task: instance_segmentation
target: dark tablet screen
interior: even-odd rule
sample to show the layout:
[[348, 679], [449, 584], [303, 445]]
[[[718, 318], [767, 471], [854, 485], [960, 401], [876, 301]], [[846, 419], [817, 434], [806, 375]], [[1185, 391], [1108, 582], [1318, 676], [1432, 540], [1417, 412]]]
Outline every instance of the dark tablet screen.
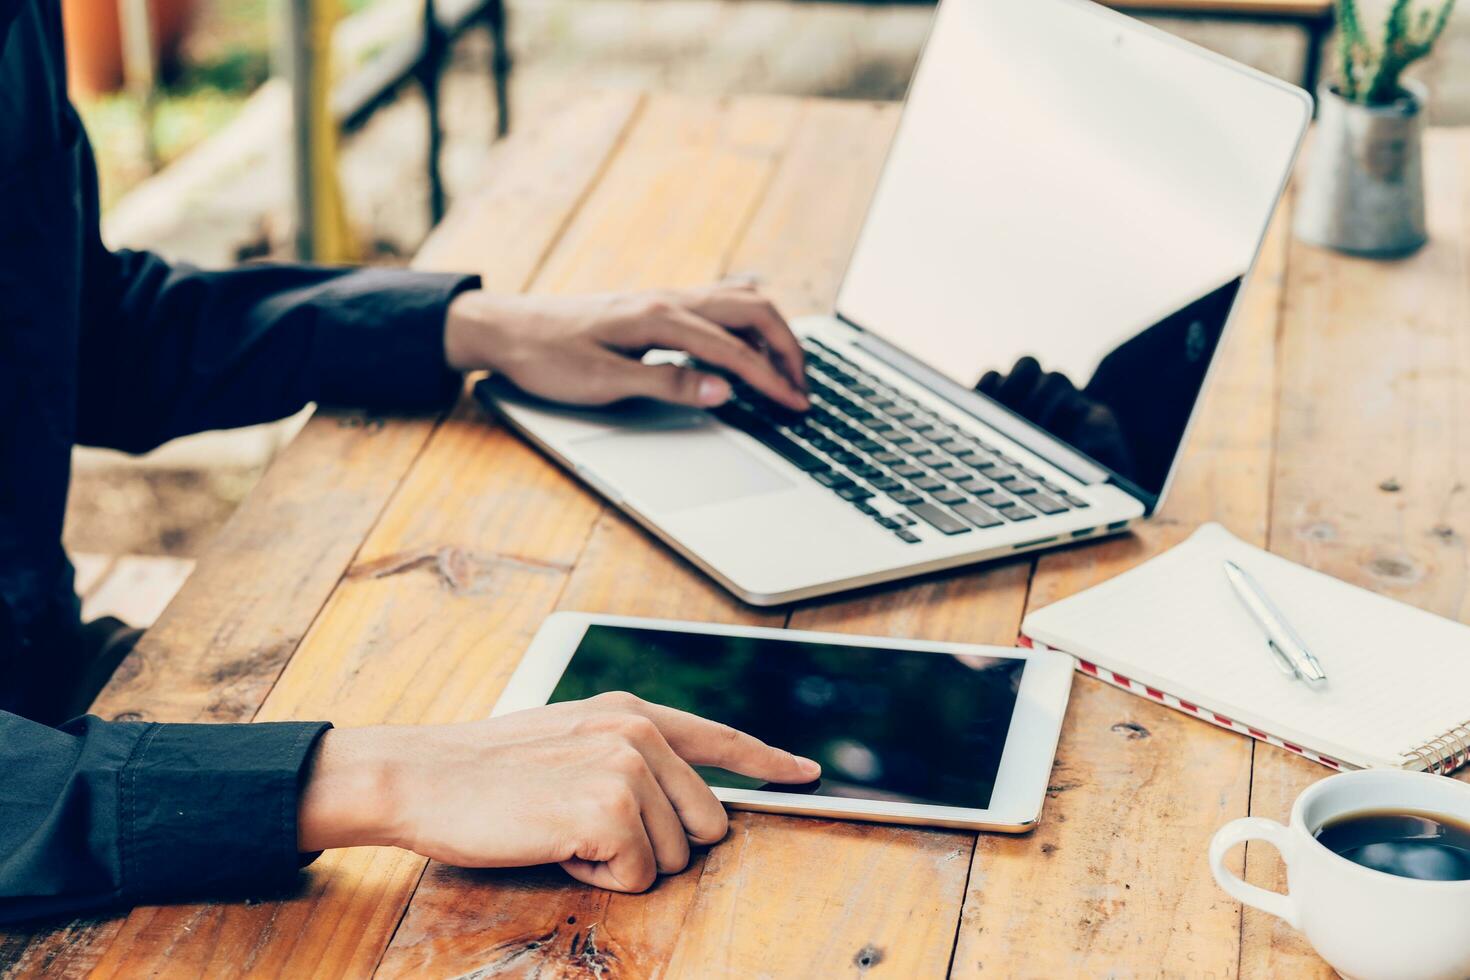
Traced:
[[[986, 809], [989, 805], [1026, 661], [774, 639], [594, 625], [589, 627], [549, 701], [576, 700], [618, 690], [732, 725], [769, 743], [817, 760], [824, 769], [820, 784], [794, 790], [819, 795]], [[750, 789], [767, 788], [761, 782], [717, 769], [700, 768], [710, 785]]]

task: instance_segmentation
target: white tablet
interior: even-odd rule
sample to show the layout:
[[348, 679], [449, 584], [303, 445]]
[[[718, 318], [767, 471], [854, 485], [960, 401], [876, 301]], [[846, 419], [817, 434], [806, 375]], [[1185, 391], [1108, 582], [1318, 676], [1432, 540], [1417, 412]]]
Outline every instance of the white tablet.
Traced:
[[794, 814], [1023, 833], [1035, 826], [1042, 807], [1070, 689], [1074, 661], [1056, 652], [700, 623], [563, 613], [547, 618], [495, 708], [494, 715], [619, 690], [737, 727], [767, 742], [820, 762], [824, 774], [818, 783], [795, 787], [766, 784], [718, 769], [699, 769], [720, 800], [733, 807]]

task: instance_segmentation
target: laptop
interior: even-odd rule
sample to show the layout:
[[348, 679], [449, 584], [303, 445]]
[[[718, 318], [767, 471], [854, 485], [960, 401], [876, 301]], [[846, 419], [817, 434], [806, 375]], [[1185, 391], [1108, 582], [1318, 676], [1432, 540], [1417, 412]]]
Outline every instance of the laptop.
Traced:
[[792, 322], [807, 353], [814, 408], [795, 416], [737, 384], [733, 401], [712, 412], [639, 401], [604, 410], [571, 409], [538, 401], [493, 377], [476, 389], [482, 400], [550, 456], [742, 600], [755, 605], [777, 604], [1116, 533], [1153, 514], [1164, 500], [1191, 422], [1313, 110], [1307, 93], [1086, 0], [942, 0], [833, 311]]

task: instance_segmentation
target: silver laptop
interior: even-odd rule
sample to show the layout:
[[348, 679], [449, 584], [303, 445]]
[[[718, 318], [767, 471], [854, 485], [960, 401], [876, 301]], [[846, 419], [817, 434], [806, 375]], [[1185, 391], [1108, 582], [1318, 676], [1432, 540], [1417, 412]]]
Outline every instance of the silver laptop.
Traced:
[[480, 396], [537, 445], [738, 597], [754, 605], [776, 604], [1117, 532], [1156, 511], [1167, 490], [1200, 396], [1312, 112], [1307, 93], [1084, 0], [942, 0], [833, 313], [793, 323], [807, 351], [814, 409], [801, 417], [779, 410], [737, 385], [737, 398], [714, 413], [640, 402], [598, 412], [553, 407], [491, 380]]

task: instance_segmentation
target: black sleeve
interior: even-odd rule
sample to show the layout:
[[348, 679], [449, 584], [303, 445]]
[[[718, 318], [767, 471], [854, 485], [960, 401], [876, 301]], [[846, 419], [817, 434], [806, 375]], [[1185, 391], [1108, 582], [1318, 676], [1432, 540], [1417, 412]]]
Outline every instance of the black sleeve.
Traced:
[[224, 271], [209, 271], [166, 263], [152, 253], [106, 251], [98, 243], [87, 263], [80, 346], [79, 441], [137, 452], [190, 432], [252, 424], [288, 416], [309, 402], [399, 410], [425, 409], [446, 403], [458, 389], [459, 377], [446, 368], [442, 346], [446, 309], [455, 294], [476, 284], [475, 277], [385, 269], [342, 269], [261, 263]]
[[459, 291], [479, 285], [477, 277], [390, 269], [344, 269], [261, 263], [220, 272], [167, 263], [149, 252], [109, 251], [101, 241], [95, 163], [84, 135], [79, 141], [79, 234], [81, 238], [78, 437], [81, 442], [139, 452], [189, 432], [253, 424], [288, 416], [309, 402], [398, 410], [436, 407], [452, 398], [461, 380], [444, 363], [443, 338], [447, 305]]
[[269, 723], [241, 725], [180, 725], [102, 721], [89, 715], [56, 729], [0, 712], [0, 772], [7, 788], [0, 796], [0, 923], [187, 897], [226, 897], [278, 889], [294, 881], [303, 862], [297, 850], [297, 808], [302, 771], [327, 723]]

